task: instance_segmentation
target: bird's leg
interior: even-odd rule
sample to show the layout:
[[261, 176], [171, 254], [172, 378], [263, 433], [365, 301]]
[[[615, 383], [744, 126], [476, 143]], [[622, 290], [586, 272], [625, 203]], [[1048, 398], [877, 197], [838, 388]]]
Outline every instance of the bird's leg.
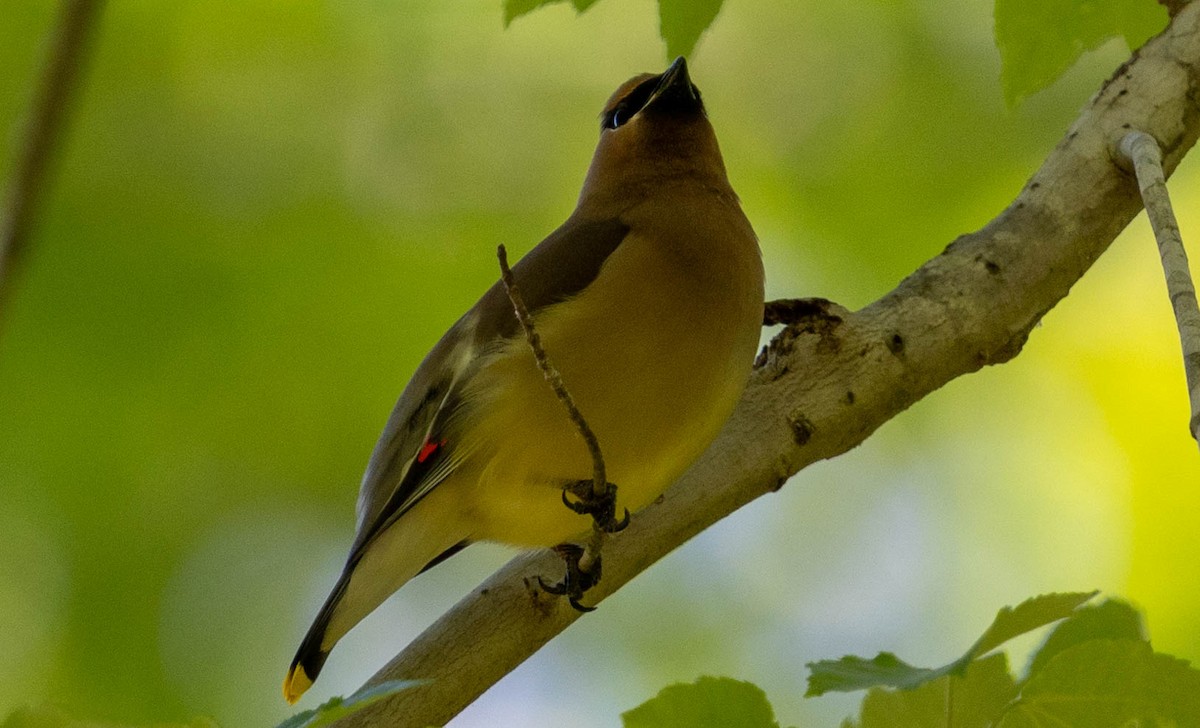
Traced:
[[578, 602], [582, 595], [599, 582], [601, 574], [601, 563], [598, 553], [592, 562], [590, 568], [586, 571], [581, 568], [580, 561], [585, 552], [583, 547], [573, 544], [560, 544], [553, 549], [564, 560], [566, 570], [563, 581], [555, 585], [548, 585], [541, 577], [537, 578], [543, 590], [550, 594], [567, 596], [569, 604], [578, 611], [583, 612], [595, 611], [595, 607], [588, 607]]
[[[618, 521], [616, 517], [616, 500], [617, 486], [612, 483], [606, 483], [603, 494], [596, 495], [593, 488], [593, 480], [576, 481], [565, 486], [562, 493], [562, 502], [574, 512], [592, 516], [597, 528], [607, 533], [616, 533], [622, 530], [628, 525], [630, 518], [629, 512], [626, 508], [623, 517]], [[567, 496], [568, 491], [575, 497], [577, 501], [571, 501]]]
[[[594, 491], [592, 479], [567, 483], [562, 490], [562, 503], [575, 513], [592, 516], [594, 523], [591, 539], [586, 548], [575, 544], [562, 544], [553, 548], [566, 564], [566, 573], [561, 583], [549, 586], [539, 576], [539, 583], [547, 593], [567, 596], [572, 607], [581, 612], [590, 612], [596, 608], [583, 606], [579, 601], [583, 594], [597, 584], [601, 577], [601, 546], [605, 535], [622, 531], [631, 520], [627, 508], [619, 521], [616, 517], [616, 501], [617, 485], [607, 482], [603, 492], [598, 495]], [[575, 499], [568, 497], [568, 491]]]

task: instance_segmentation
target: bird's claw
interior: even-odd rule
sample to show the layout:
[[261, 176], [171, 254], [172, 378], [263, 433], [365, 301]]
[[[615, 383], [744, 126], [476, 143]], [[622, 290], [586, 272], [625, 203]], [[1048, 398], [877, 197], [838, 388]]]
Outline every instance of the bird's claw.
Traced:
[[617, 533], [625, 529], [630, 524], [630, 512], [626, 507], [623, 517], [618, 521], [613, 522], [603, 529], [608, 533]]
[[573, 544], [561, 544], [554, 549], [563, 559], [566, 566], [566, 572], [562, 582], [552, 585], [548, 584], [539, 576], [538, 581], [542, 589], [549, 594], [567, 596], [569, 604], [578, 611], [584, 613], [594, 611], [596, 607], [589, 607], [581, 604], [579, 600], [585, 593], [599, 582], [601, 574], [601, 561], [597, 557], [589, 571], [584, 571], [579, 563], [584, 552], [583, 548]]
[[[591, 480], [581, 480], [570, 484], [563, 489], [561, 497], [564, 504], [575, 513], [592, 516], [598, 528], [610, 534], [622, 531], [630, 523], [630, 512], [624, 508], [624, 515], [619, 521], [616, 517], [616, 500], [617, 486], [612, 483], [607, 483], [603, 494], [596, 496], [593, 492]], [[567, 496], [568, 491], [579, 500], [573, 502]]]

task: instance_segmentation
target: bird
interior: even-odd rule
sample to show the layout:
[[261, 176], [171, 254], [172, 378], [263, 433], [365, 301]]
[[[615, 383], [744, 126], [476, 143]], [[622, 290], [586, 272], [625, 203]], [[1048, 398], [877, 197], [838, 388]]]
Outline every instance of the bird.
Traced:
[[[757, 238], [729, 182], [713, 126], [682, 56], [660, 74], [638, 74], [617, 88], [602, 108], [600, 136], [576, 205], [566, 221], [517, 262], [511, 271], [545, 351], [598, 441], [618, 508], [635, 513], [656, 499], [712, 442], [734, 409], [749, 378], [763, 320], [763, 264]], [[358, 496], [356, 532], [343, 570], [302, 641], [284, 679], [283, 696], [292, 704], [313, 684], [336, 642], [407, 581], [475, 542], [496, 542], [524, 548], [553, 547], [581, 540], [592, 525], [587, 509], [566, 499], [572, 484], [590, 481], [594, 464], [587, 447], [540, 370], [504, 287], [499, 280], [435, 344], [400, 395], [368, 463]]]

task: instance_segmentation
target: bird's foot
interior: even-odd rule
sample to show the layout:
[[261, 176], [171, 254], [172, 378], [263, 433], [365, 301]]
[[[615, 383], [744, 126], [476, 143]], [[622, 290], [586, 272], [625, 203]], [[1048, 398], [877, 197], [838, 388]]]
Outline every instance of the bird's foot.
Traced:
[[584, 613], [594, 611], [595, 607], [584, 606], [578, 601], [582, 596], [599, 582], [601, 575], [601, 561], [598, 554], [591, 563], [590, 568], [586, 571], [579, 565], [585, 549], [574, 544], [562, 544], [553, 548], [565, 562], [566, 571], [562, 582], [550, 586], [538, 576], [538, 580], [543, 590], [550, 594], [567, 596], [569, 604], [578, 611]]
[[[562, 492], [562, 502], [575, 513], [592, 516], [598, 528], [606, 533], [616, 533], [622, 530], [629, 524], [630, 516], [628, 509], [625, 509], [623, 517], [618, 521], [616, 517], [616, 501], [617, 485], [610, 483], [606, 484], [604, 493], [598, 496], [593, 491], [592, 480], [581, 480], [567, 485]], [[568, 491], [579, 500], [571, 501], [568, 497]]]

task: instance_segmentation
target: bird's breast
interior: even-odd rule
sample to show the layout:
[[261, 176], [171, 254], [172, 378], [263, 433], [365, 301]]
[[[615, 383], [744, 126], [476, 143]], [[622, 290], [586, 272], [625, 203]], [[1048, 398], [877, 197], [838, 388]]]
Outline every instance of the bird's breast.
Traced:
[[[762, 311], [762, 268], [756, 240], [739, 212], [735, 219], [676, 218], [673, 227], [660, 220], [633, 221], [629, 235], [606, 261], [595, 281], [578, 296], [540, 311], [534, 321], [548, 356], [599, 441], [610, 481], [618, 485], [620, 504], [633, 511], [657, 497], [710, 444], [741, 395], [758, 341]], [[481, 455], [478, 502], [489, 512], [475, 515], [489, 524], [478, 537], [532, 545], [557, 543], [588, 527], [589, 521], [564, 509], [557, 492], [567, 482], [589, 478], [593, 469], [587, 448], [537, 367], [524, 339], [509, 340], [479, 371], [468, 394], [481, 426]]]

